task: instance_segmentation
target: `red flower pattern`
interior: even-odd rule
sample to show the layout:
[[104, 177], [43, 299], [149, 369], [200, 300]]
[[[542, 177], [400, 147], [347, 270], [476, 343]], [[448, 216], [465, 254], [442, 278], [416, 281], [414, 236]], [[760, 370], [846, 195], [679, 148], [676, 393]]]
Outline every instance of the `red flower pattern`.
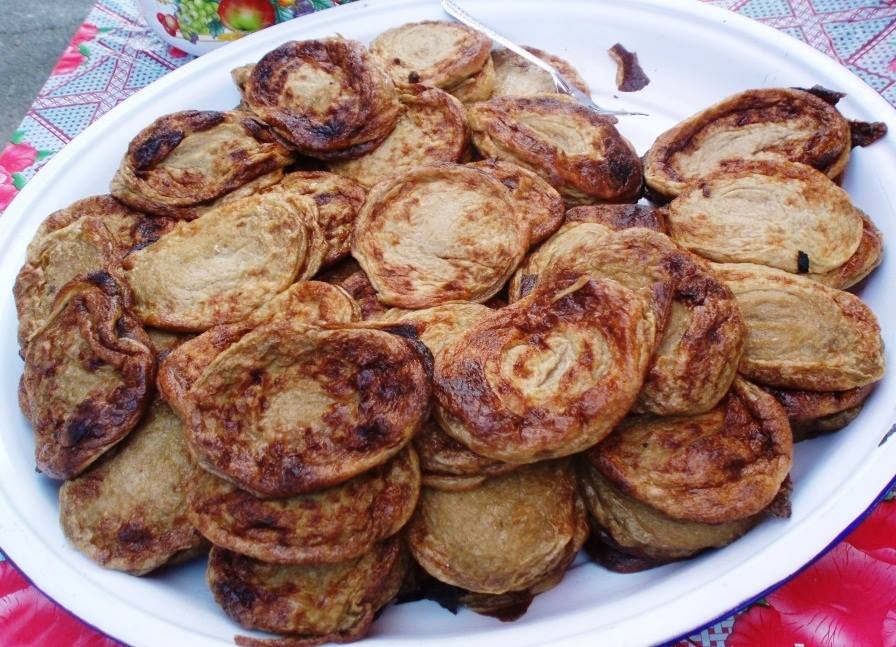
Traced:
[[84, 23], [78, 30], [68, 46], [52, 71], [50, 75], [58, 75], [70, 73], [79, 67], [87, 58], [80, 47], [82, 44], [91, 40], [95, 37], [99, 30], [95, 25], [88, 23]]
[[13, 173], [20, 172], [33, 164], [37, 157], [37, 151], [31, 146], [27, 144], [20, 144], [9, 143], [0, 154], [0, 213], [5, 209], [18, 192], [14, 184]]
[[816, 563], [791, 581], [768, 596], [768, 607], [755, 606], [737, 618], [725, 647], [750, 647], [758, 645], [821, 647], [896, 647], [896, 550], [893, 546], [896, 535], [896, 504], [884, 503], [879, 506], [856, 530]]
[[0, 643], [5, 647], [32, 647], [38, 645], [65, 645], [69, 647], [118, 647], [118, 643], [84, 624], [43, 595], [15, 570], [13, 566], [8, 562], [0, 562], [0, 624], [3, 628]]

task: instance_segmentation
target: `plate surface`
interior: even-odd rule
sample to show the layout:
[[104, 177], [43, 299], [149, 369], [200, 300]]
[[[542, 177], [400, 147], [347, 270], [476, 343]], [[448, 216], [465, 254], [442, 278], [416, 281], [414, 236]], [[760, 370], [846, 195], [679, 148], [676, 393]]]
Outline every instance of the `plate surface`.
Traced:
[[[0, 221], [0, 421], [0, 546], [43, 591], [84, 620], [132, 645], [229, 645], [238, 628], [216, 607], [205, 585], [202, 560], [140, 579], [96, 567], [67, 544], [57, 521], [56, 484], [34, 473], [32, 433], [17, 408], [16, 389], [22, 366], [17, 354], [15, 310], [11, 290], [27, 244], [43, 217], [77, 199], [105, 191], [130, 139], [156, 116], [186, 108], [227, 109], [239, 101], [228, 70], [256, 59], [285, 40], [340, 35], [367, 41], [385, 29], [408, 21], [445, 18], [435, 0], [361, 1], [268, 29], [222, 48], [162, 78], [109, 113], [61, 151], [24, 189]], [[669, 640], [728, 612], [786, 578], [819, 554], [863, 513], [896, 473], [896, 442], [880, 443], [894, 421], [896, 374], [891, 370], [856, 421], [839, 434], [799, 444], [796, 452], [792, 519], [767, 521], [733, 545], [694, 560], [632, 575], [614, 575], [580, 558], [560, 586], [537, 598], [523, 619], [509, 625], [462, 610], [456, 618], [429, 601], [388, 608], [364, 644], [486, 645], [581, 644], [639, 645]], [[804, 44], [739, 16], [692, 1], [648, 0], [481, 0], [464, 2], [478, 17], [519, 42], [539, 47], [569, 59], [590, 83], [598, 103], [650, 112], [651, 118], [623, 117], [619, 127], [642, 154], [660, 132], [687, 116], [736, 91], [753, 87], [822, 85], [849, 93], [839, 106], [849, 118], [888, 122], [891, 136], [867, 149], [856, 149], [843, 184], [859, 207], [871, 215], [890, 243], [896, 239], [896, 111], [854, 75]], [[888, 348], [896, 348], [896, 306], [886, 287], [896, 284], [896, 264], [889, 256], [860, 292], [879, 316]], [[604, 51], [616, 41], [637, 52], [652, 83], [642, 92], [627, 95], [614, 92], [615, 67]]]

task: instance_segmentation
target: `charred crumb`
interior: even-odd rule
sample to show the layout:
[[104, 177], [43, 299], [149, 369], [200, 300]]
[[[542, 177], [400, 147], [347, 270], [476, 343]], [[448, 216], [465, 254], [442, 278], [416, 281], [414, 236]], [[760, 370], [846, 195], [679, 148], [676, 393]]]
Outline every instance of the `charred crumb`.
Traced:
[[809, 88], [793, 88], [795, 89], [804, 91], [813, 95], [823, 100], [831, 105], [836, 105], [843, 98], [847, 96], [845, 93], [829, 89], [817, 84]]
[[802, 274], [808, 273], [810, 270], [810, 259], [808, 255], [804, 252], [800, 250], [797, 255], [797, 264], [798, 272]]
[[629, 51], [619, 43], [616, 43], [607, 51], [617, 64], [616, 84], [619, 91], [626, 92], [633, 92], [641, 90], [649, 84], [650, 80], [639, 64], [637, 53]]
[[414, 84], [415, 84], [419, 83], [421, 78], [419, 74], [415, 71], [412, 72], [408, 74], [408, 82]]
[[876, 142], [884, 137], [888, 133], [888, 128], [886, 124], [882, 122], [872, 122], [850, 121], [851, 144], [853, 148], [858, 147], [866, 147]]

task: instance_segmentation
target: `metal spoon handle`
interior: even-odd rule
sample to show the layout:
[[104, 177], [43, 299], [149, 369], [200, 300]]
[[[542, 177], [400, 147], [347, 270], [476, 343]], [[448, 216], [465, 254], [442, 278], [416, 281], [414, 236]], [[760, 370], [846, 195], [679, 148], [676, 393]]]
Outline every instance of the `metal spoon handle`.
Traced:
[[451, 0], [441, 0], [444, 11], [459, 21], [484, 34], [497, 43], [552, 75], [558, 73], [555, 68], [541, 59], [480, 22], [473, 17]]

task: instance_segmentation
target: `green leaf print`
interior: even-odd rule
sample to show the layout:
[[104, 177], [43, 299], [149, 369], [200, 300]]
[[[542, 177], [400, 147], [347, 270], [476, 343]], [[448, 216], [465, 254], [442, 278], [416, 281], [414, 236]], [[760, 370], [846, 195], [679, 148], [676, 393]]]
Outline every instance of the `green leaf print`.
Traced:
[[13, 173], [12, 176], [14, 186], [17, 190], [21, 190], [25, 185], [27, 181], [24, 176], [20, 173]]

